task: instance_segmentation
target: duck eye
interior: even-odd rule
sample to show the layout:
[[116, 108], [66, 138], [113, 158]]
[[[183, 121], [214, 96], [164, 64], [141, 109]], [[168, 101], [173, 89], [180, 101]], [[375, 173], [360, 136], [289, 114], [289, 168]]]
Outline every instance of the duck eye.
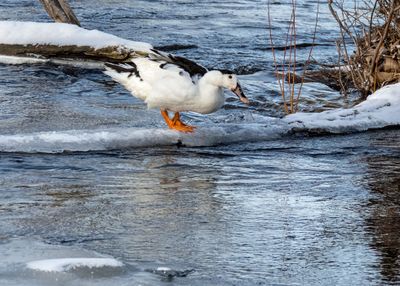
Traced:
[[229, 75], [229, 79], [232, 79], [232, 75]]

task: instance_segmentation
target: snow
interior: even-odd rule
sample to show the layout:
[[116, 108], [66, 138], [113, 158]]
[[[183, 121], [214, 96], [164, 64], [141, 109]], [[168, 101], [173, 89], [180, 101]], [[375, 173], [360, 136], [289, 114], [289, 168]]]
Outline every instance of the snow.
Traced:
[[338, 109], [317, 113], [299, 113], [287, 116], [284, 120], [293, 128], [300, 129], [307, 131], [320, 130], [332, 133], [343, 133], [365, 131], [371, 129], [381, 128], [389, 126], [400, 125], [400, 83], [383, 87], [370, 96], [363, 102], [349, 109]]
[[27, 263], [27, 267], [32, 270], [48, 272], [64, 272], [78, 268], [85, 267], [90, 268], [113, 267], [122, 267], [123, 263], [115, 259], [111, 258], [61, 258], [57, 259], [50, 259], [33, 261]]
[[11, 64], [15, 65], [22, 64], [31, 64], [44, 63], [48, 62], [48, 60], [39, 58], [30, 57], [26, 57], [8, 56], [0, 55], [0, 62], [4, 64]]
[[125, 128], [112, 128], [96, 130], [74, 130], [42, 132], [28, 134], [0, 135], [0, 152], [19, 152], [34, 153], [38, 152], [47, 153], [57, 153], [65, 151], [96, 151], [159, 146], [176, 145], [182, 143], [187, 146], [211, 146], [221, 144], [227, 144], [236, 142], [268, 140], [279, 137], [286, 128], [279, 124], [279, 120], [270, 118], [271, 125], [266, 126], [263, 124], [248, 124], [240, 125], [228, 124], [209, 127], [199, 127], [194, 134], [188, 134], [170, 130], [166, 127], [161, 129]]
[[148, 52], [152, 47], [151, 45], [146, 43], [127, 40], [113, 35], [96, 30], [88, 30], [74, 25], [62, 23], [50, 23], [28, 22], [6, 21], [0, 21], [0, 43], [5, 44], [16, 44], [25, 45], [32, 44], [65, 46], [69, 45], [88, 46], [98, 49], [111, 46], [119, 46], [128, 48], [137, 51]]
[[15, 65], [28, 64], [35, 64], [50, 63], [58, 65], [67, 65], [75, 67], [83, 68], [88, 69], [104, 69], [104, 64], [101, 62], [88, 60], [84, 60], [80, 59], [81, 60], [58, 59], [56, 58], [46, 59], [34, 57], [26, 57], [10, 56], [0, 55], [0, 63], [7, 64]]
[[167, 272], [172, 271], [172, 269], [168, 267], [159, 267], [155, 270], [161, 272]]

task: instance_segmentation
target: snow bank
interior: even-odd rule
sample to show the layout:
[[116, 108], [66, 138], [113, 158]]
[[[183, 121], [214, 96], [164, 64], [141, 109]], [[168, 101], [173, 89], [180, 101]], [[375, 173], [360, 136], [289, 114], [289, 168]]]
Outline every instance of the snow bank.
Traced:
[[367, 100], [349, 109], [339, 109], [327, 111], [319, 113], [299, 113], [287, 116], [284, 120], [288, 123], [291, 128], [307, 131], [319, 130], [332, 133], [344, 133], [362, 131], [396, 125], [400, 125], [400, 83], [392, 85], [385, 86], [368, 97]]
[[96, 30], [88, 30], [75, 25], [60, 23], [17, 22], [16, 21], [0, 21], [0, 43], [5, 44], [14, 44], [25, 45], [32, 44], [64, 46], [72, 45], [83, 46], [88, 46], [97, 49], [113, 46], [122, 46], [137, 51], [148, 52], [152, 47], [150, 44], [128, 40], [106, 33]]
[[48, 272], [64, 272], [83, 267], [90, 268], [113, 267], [121, 267], [125, 265], [121, 262], [112, 258], [62, 258], [60, 259], [52, 259], [33, 261], [27, 263], [27, 267], [32, 270]]

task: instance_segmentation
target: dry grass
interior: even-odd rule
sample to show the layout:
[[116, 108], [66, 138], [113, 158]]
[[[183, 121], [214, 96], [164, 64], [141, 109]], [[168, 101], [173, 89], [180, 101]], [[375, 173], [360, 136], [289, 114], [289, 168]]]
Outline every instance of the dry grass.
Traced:
[[[341, 31], [341, 38], [338, 43], [339, 55], [342, 61], [348, 68], [348, 73], [343, 75], [351, 78], [352, 85], [361, 92], [364, 97], [383, 86], [400, 80], [400, 0], [351, 1], [353, 8], [350, 8], [349, 1], [329, 0], [328, 3], [330, 11], [338, 23]], [[355, 48], [355, 52], [349, 51], [348, 45], [349, 41]], [[346, 92], [347, 86], [343, 86], [341, 91]]]
[[[292, 0], [291, 5], [291, 14], [289, 23], [287, 28], [287, 32], [285, 36], [286, 40], [282, 57], [278, 63], [278, 59], [273, 38], [272, 27], [272, 22], [270, 12], [270, 1], [268, 1], [268, 17], [270, 42], [274, 66], [282, 97], [283, 103], [283, 108], [286, 114], [294, 113], [298, 111], [298, 106], [306, 72], [310, 64], [312, 54], [315, 43], [319, 14], [319, 1], [316, 15], [315, 26], [313, 35], [312, 44], [310, 48], [307, 60], [304, 64], [302, 74], [298, 80], [296, 73], [298, 68], [297, 61], [297, 37], [296, 0]], [[296, 88], [296, 83], [299, 86]]]

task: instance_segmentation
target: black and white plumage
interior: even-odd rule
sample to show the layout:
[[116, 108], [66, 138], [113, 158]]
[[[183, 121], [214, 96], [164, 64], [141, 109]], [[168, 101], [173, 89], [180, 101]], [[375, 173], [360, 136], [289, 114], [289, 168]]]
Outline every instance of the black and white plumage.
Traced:
[[[204, 114], [215, 112], [222, 107], [225, 101], [223, 90], [225, 88], [232, 90], [239, 98], [242, 102], [247, 103], [249, 102], [242, 90], [236, 76], [232, 73], [224, 71], [214, 70], [210, 71], [194, 62], [185, 58], [169, 54], [152, 49], [147, 57], [135, 58], [130, 62], [121, 64], [106, 63], [106, 69], [105, 73], [121, 84], [136, 97], [142, 100], [147, 104], [148, 108], [160, 108], [169, 127], [177, 130], [191, 132], [193, 128], [182, 123], [179, 117], [179, 112], [186, 111], [191, 111]], [[168, 116], [168, 111], [174, 111], [176, 116], [171, 120]]]

